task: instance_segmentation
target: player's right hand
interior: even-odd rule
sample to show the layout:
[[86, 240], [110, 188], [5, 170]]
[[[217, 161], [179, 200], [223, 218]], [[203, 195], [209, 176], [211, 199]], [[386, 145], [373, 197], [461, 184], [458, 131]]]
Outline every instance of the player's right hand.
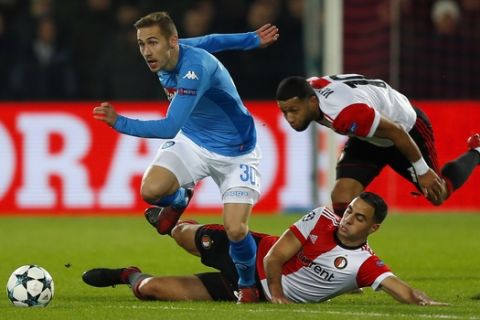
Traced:
[[446, 191], [445, 184], [444, 180], [437, 175], [432, 169], [429, 169], [424, 175], [418, 176], [418, 182], [420, 186], [425, 197], [431, 202], [435, 205], [440, 205], [445, 200], [447, 196]]
[[93, 117], [98, 120], [102, 121], [106, 123], [110, 126], [114, 125], [117, 119], [118, 115], [114, 108], [107, 102], [103, 102], [98, 106], [94, 107], [93, 112]]

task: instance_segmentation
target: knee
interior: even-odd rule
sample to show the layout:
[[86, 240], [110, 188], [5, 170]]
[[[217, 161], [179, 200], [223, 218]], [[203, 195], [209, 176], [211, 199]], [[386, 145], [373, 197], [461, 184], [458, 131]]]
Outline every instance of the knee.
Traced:
[[159, 194], [158, 190], [151, 185], [149, 184], [142, 184], [140, 192], [141, 194], [142, 199], [146, 202], [150, 204], [154, 204], [159, 198]]
[[240, 241], [245, 238], [248, 232], [248, 228], [246, 224], [242, 223], [241, 224], [235, 225], [225, 225], [225, 229], [229, 240], [236, 242]]
[[177, 224], [171, 231], [171, 236], [176, 242], [179, 246], [183, 247], [184, 245], [183, 246], [185, 235], [186, 235], [187, 227], [185, 224]]

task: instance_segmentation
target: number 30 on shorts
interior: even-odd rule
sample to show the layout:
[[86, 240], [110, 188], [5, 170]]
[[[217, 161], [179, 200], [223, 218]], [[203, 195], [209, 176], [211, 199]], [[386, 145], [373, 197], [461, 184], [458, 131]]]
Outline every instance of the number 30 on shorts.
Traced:
[[242, 174], [240, 175], [240, 179], [245, 182], [250, 182], [251, 185], [255, 185], [256, 183], [256, 176], [255, 171], [251, 166], [243, 164], [240, 164], [240, 169], [243, 170]]

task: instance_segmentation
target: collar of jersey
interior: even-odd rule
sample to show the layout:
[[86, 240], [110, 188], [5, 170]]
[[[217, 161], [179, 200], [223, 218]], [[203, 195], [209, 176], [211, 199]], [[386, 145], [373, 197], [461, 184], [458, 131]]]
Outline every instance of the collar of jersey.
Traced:
[[342, 243], [338, 237], [337, 235], [338, 227], [334, 234], [334, 239], [336, 243], [336, 244], [345, 249], [350, 250], [355, 250], [359, 249], [365, 245], [367, 243], [365, 242], [357, 246], [348, 246]]

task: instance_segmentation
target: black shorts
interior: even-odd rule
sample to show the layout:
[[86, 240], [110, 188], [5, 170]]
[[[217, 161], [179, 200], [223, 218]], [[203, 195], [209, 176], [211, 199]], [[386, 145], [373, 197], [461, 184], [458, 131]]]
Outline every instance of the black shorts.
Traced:
[[[214, 272], [195, 274], [202, 282], [214, 300], [219, 301], [236, 301], [237, 299], [234, 292], [238, 290], [238, 275], [235, 266], [230, 257], [229, 252], [229, 241], [223, 225], [210, 224], [200, 227], [197, 231], [195, 237], [195, 243], [198, 250], [200, 252], [202, 264], [213, 268], [219, 270], [219, 272]], [[265, 301], [265, 299], [258, 276], [256, 276], [256, 284], [259, 291], [261, 301]], [[257, 233], [251, 232], [258, 246], [259, 241], [267, 234]]]
[[[389, 147], [379, 147], [367, 142], [354, 137], [350, 137], [345, 145], [342, 153], [337, 164], [336, 173], [336, 178], [351, 178], [357, 180], [366, 188], [387, 164], [392, 168], [392, 169], [415, 185], [419, 189], [411, 164], [399, 150], [395, 146]], [[434, 144], [434, 137], [432, 127], [428, 118], [421, 110], [414, 108], [417, 114], [417, 119], [415, 125], [409, 132], [409, 134], [418, 146], [422, 155], [429, 166], [439, 174], [437, 153]]]

